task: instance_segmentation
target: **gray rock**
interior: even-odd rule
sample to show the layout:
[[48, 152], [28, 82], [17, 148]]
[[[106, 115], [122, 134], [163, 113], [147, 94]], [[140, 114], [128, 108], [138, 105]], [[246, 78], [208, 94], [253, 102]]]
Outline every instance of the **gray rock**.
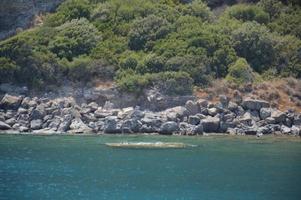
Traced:
[[70, 128], [71, 122], [72, 124], [72, 118], [74, 118], [70, 115], [65, 115], [67, 116], [64, 116], [63, 120], [59, 125], [57, 131], [60, 132], [67, 132]]
[[57, 130], [61, 122], [61, 118], [57, 116], [54, 117], [54, 118], [48, 121], [50, 123], [46, 126], [48, 126], [48, 128], [54, 131], [58, 131]]
[[110, 117], [106, 117], [105, 120], [104, 132], [107, 133], [121, 133], [121, 131], [119, 127], [117, 125], [117, 117], [115, 116], [108, 116]]
[[163, 121], [162, 119], [154, 117], [145, 116], [145, 117], [141, 119], [142, 124], [144, 124], [150, 127], [158, 128], [162, 125]]
[[88, 104], [88, 106], [92, 112], [96, 111], [98, 108], [98, 104], [96, 102], [92, 102]]
[[222, 108], [227, 108], [229, 103], [229, 101], [228, 97], [224, 95], [220, 95], [219, 98], [220, 102], [222, 106]]
[[17, 111], [18, 114], [27, 114], [28, 112], [28, 110], [24, 108], [20, 107]]
[[7, 130], [11, 129], [11, 126], [7, 124], [4, 122], [0, 121], [0, 130]]
[[283, 120], [284, 125], [289, 126], [287, 127], [292, 127], [293, 123], [293, 121], [289, 118], [285, 118], [284, 122]]
[[76, 118], [74, 119], [73, 119], [70, 126], [70, 130], [67, 132], [76, 133], [88, 133], [92, 131], [92, 129], [87, 126], [80, 118]]
[[239, 105], [240, 105], [242, 101], [242, 97], [241, 93], [237, 90], [235, 90], [234, 93], [233, 97], [233, 101]]
[[253, 122], [252, 117], [250, 112], [246, 112], [240, 119], [239, 117], [239, 122], [247, 126], [252, 126], [252, 120]]
[[30, 123], [30, 128], [33, 130], [37, 130], [42, 128], [42, 125], [43, 123], [41, 119], [34, 119], [36, 120], [32, 120]]
[[134, 112], [134, 108], [132, 107], [127, 107], [129, 108], [124, 108], [119, 111], [117, 116], [119, 117], [117, 118], [123, 119], [130, 118], [130, 115]]
[[214, 116], [218, 113], [218, 109], [215, 107], [211, 108], [208, 109], [208, 114], [213, 117]]
[[276, 124], [276, 120], [272, 117], [269, 117], [265, 119], [265, 122], [268, 124]]
[[197, 135], [202, 135], [203, 133], [203, 128], [202, 124], [200, 124], [196, 126], [193, 128], [193, 133]]
[[273, 110], [271, 114], [271, 117], [274, 118], [276, 123], [280, 123], [284, 122], [285, 118], [286, 118], [286, 114], [285, 113], [278, 110]]
[[229, 128], [226, 130], [226, 134], [227, 133], [230, 135], [236, 135], [237, 134], [236, 129], [237, 128]]
[[222, 120], [228, 122], [232, 122], [235, 118], [235, 114], [233, 113], [230, 113], [223, 115]]
[[142, 111], [138, 109], [136, 109], [130, 114], [130, 118], [136, 119], [140, 119], [144, 117], [145, 115], [146, 114]]
[[179, 131], [179, 127], [177, 123], [172, 121], [168, 121], [168, 122], [163, 123], [160, 128], [160, 134], [165, 134], [169, 135], [174, 133], [178, 131]]
[[261, 108], [260, 111], [260, 118], [263, 120], [271, 116], [272, 110], [271, 108]]
[[149, 126], [145, 124], [144, 123], [140, 129], [140, 132], [143, 133], [153, 133], [157, 132], [156, 128]]
[[5, 94], [5, 95], [0, 102], [0, 108], [3, 109], [17, 109], [19, 107], [21, 103], [23, 98], [20, 96], [12, 96], [8, 94]]
[[190, 100], [186, 102], [185, 107], [188, 111], [190, 115], [194, 115], [198, 113], [199, 112], [199, 108], [198, 103], [191, 100]]
[[103, 107], [104, 110], [110, 110], [114, 109], [114, 104], [109, 101], [106, 101], [104, 106]]
[[135, 119], [127, 119], [129, 120], [125, 120], [122, 124], [121, 129], [122, 129], [122, 133], [137, 133], [139, 132], [141, 127], [142, 127], [142, 123], [139, 121]]
[[262, 126], [264, 127], [259, 127], [258, 129], [258, 133], [265, 134], [270, 134], [271, 132], [269, 127], [267, 126]]
[[216, 117], [210, 117], [210, 116], [206, 118], [202, 120], [201, 119], [201, 124], [203, 127], [204, 132], [209, 132], [214, 133], [219, 132], [220, 123], [220, 119]]
[[47, 114], [45, 108], [43, 104], [41, 104], [37, 106], [31, 113], [30, 117], [32, 120], [37, 119], [43, 119], [43, 117]]
[[255, 110], [260, 111], [261, 108], [268, 107], [270, 106], [268, 102], [263, 100], [258, 100], [249, 98], [245, 98], [242, 103], [242, 106], [247, 110]]
[[292, 126], [291, 130], [291, 134], [296, 136], [300, 136], [301, 134], [301, 128], [300, 128], [296, 126]]
[[260, 121], [260, 119], [259, 112], [255, 110], [251, 111], [250, 110], [251, 118], [256, 122]]
[[20, 126], [19, 129], [20, 132], [28, 132], [29, 130], [29, 128], [25, 126]]
[[32, 100], [28, 97], [26, 97], [22, 100], [21, 107], [25, 108], [29, 109], [28, 108], [32, 107], [36, 107], [37, 106], [37, 102]]
[[208, 104], [208, 101], [204, 99], [199, 99], [198, 98], [197, 103], [200, 108], [207, 108]]
[[228, 109], [233, 112], [236, 112], [238, 108], [238, 105], [235, 103], [230, 101], [228, 104]]
[[299, 115], [295, 115], [293, 121], [293, 125], [297, 126], [301, 126], [301, 114], [297, 114]]
[[236, 124], [234, 122], [222, 121], [220, 123], [220, 132], [224, 132], [222, 133], [228, 132], [226, 131], [230, 128], [235, 128], [236, 126]]
[[5, 123], [11, 126], [12, 126], [17, 122], [15, 118], [11, 118], [7, 120], [6, 119]]
[[196, 115], [191, 115], [193, 116], [189, 116], [188, 121], [189, 124], [194, 125], [198, 125], [200, 122], [200, 118]]
[[176, 107], [170, 108], [165, 110], [165, 111], [162, 112], [163, 115], [167, 115], [166, 116], [169, 120], [176, 121], [177, 121], [177, 119], [183, 120], [182, 119], [185, 117], [189, 115], [189, 111], [184, 107], [182, 106], [178, 106]]
[[288, 127], [284, 125], [282, 125], [280, 130], [282, 134], [290, 134], [291, 132], [291, 128]]
[[104, 130], [105, 122], [103, 121], [99, 121], [95, 122], [95, 130], [98, 131], [103, 131]]

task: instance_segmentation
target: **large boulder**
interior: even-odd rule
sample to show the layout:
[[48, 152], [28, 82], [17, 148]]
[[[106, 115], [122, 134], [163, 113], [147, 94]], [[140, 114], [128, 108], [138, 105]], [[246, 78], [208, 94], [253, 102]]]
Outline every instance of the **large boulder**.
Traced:
[[128, 119], [123, 122], [121, 127], [122, 133], [137, 133], [139, 132], [141, 127], [142, 127], [142, 123], [139, 121], [135, 119]]
[[165, 110], [161, 113], [166, 116], [167, 119], [173, 121], [177, 121], [178, 119], [182, 120], [184, 117], [189, 115], [189, 111], [184, 107], [182, 106], [179, 106], [171, 108]]
[[301, 126], [301, 114], [298, 114], [294, 116], [293, 121], [293, 125], [297, 126]]
[[129, 118], [132, 113], [134, 112], [134, 108], [132, 107], [127, 107], [129, 108], [124, 108], [119, 111], [117, 117], [118, 115], [118, 118], [122, 119]]
[[191, 100], [190, 100], [186, 102], [185, 107], [188, 111], [190, 115], [194, 115], [198, 113], [199, 113], [199, 107], [198, 103]]
[[245, 98], [242, 103], [242, 107], [243, 105], [244, 109], [249, 110], [255, 110], [260, 111], [261, 108], [269, 107], [270, 106], [268, 102], [263, 100], [253, 99], [249, 98]]
[[250, 112], [246, 112], [240, 119], [239, 117], [239, 122], [247, 126], [252, 126], [252, 123], [253, 119], [252, 121], [252, 116]]
[[32, 120], [37, 119], [43, 119], [43, 118], [47, 113], [44, 105], [42, 104], [39, 105], [32, 111], [30, 116]]
[[278, 110], [273, 110], [271, 114], [271, 117], [274, 118], [276, 123], [280, 123], [284, 122], [285, 118], [286, 118], [286, 114], [285, 113]]
[[7, 130], [11, 129], [11, 126], [7, 124], [4, 122], [0, 121], [0, 130]]
[[165, 134], [170, 135], [178, 131], [179, 131], [179, 127], [177, 123], [173, 121], [170, 121], [163, 123], [161, 127], [160, 128], [160, 134]]
[[69, 114], [69, 115], [64, 116], [63, 120], [60, 124], [57, 130], [59, 132], [63, 132], [61, 133], [66, 132], [70, 129], [70, 126], [72, 122], [72, 115]]
[[197, 135], [199, 135], [203, 134], [203, 128], [202, 124], [200, 124], [196, 126], [193, 128], [193, 133]]
[[22, 101], [21, 105], [23, 108], [27, 108], [36, 107], [37, 106], [37, 102], [35, 100], [31, 100], [29, 97], [25, 97]]
[[105, 121], [104, 132], [107, 133], [119, 133], [121, 132], [120, 127], [119, 128], [117, 122], [117, 117], [115, 116], [108, 116], [110, 117], [106, 117]]
[[14, 96], [7, 94], [6, 93], [0, 102], [0, 109], [18, 109], [18, 107], [19, 107], [21, 103], [23, 98], [20, 96]]
[[93, 130], [90, 128], [85, 124], [84, 123], [80, 118], [76, 118], [74, 119], [73, 119], [71, 123], [69, 132], [74, 133], [85, 133], [90, 132]]
[[30, 123], [30, 128], [33, 130], [37, 130], [42, 128], [42, 125], [43, 123], [41, 119], [34, 119], [36, 120], [32, 120]]
[[191, 115], [193, 116], [189, 116], [188, 121], [188, 123], [194, 125], [198, 125], [200, 122], [200, 118], [196, 115]]
[[202, 120], [201, 119], [201, 124], [203, 127], [204, 132], [214, 133], [219, 132], [220, 123], [220, 119], [216, 117], [214, 117], [208, 116], [208, 117]]
[[269, 117], [271, 116], [272, 109], [270, 108], [261, 108], [260, 111], [260, 117], [263, 121], [264, 120]]

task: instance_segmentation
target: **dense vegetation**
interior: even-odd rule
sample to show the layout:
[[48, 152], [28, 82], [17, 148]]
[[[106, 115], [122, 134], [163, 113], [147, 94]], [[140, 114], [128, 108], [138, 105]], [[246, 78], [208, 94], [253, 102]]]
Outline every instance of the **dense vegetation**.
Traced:
[[[193, 0], [67, 0], [59, 6], [55, 13], [45, 16], [43, 25], [23, 32], [0, 43], [0, 82], [13, 82], [28, 85], [34, 87], [39, 87], [51, 84], [61, 84], [63, 79], [75, 82], [88, 82], [96, 79], [105, 80], [114, 80], [121, 89], [133, 92], [139, 92], [148, 87], [155, 86], [170, 94], [189, 93], [194, 85], [203, 87], [209, 85], [215, 78], [225, 78], [230, 82], [240, 84], [273, 77], [288, 76], [301, 77], [301, 9], [297, 1], [287, 1], [283, 3], [277, 0], [264, 0], [242, 4], [236, 4], [235, 0]], [[229, 5], [221, 12], [218, 7], [223, 4]]]

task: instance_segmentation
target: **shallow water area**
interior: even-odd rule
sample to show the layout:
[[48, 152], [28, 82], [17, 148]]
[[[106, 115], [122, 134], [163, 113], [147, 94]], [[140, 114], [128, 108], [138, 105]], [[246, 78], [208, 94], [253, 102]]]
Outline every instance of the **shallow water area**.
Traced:
[[[135, 135], [70, 136], [0, 135], [0, 199], [128, 199], [132, 200], [145, 199], [250, 199], [301, 199], [301, 142], [300, 138], [288, 137], [246, 137], [214, 136], [198, 137]], [[108, 143], [158, 143], [182, 143], [190, 146], [184, 148], [174, 149], [114, 148], [104, 145]]]

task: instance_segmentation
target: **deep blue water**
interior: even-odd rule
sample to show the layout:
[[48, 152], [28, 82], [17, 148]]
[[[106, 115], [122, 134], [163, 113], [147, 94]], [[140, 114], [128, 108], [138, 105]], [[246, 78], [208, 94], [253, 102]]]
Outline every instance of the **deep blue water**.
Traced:
[[[208, 200], [215, 199], [220, 200], [225, 199], [234, 200], [238, 199], [249, 200], [286, 200], [301, 199], [301, 139], [273, 138], [264, 138], [260, 139], [241, 137], [183, 137], [143, 136], [38, 136], [0, 135], [0, 199], [23, 200], [28, 199], [32, 200], [39, 199], [62, 199], [71, 200], [82, 199], [108, 199], [112, 200], [119, 199], [140, 200], [147, 199], [152, 200], [201, 199]], [[198, 146], [184, 149], [116, 149], [105, 146], [105, 142], [121, 142], [124, 141], [146, 141], [181, 142]]]

